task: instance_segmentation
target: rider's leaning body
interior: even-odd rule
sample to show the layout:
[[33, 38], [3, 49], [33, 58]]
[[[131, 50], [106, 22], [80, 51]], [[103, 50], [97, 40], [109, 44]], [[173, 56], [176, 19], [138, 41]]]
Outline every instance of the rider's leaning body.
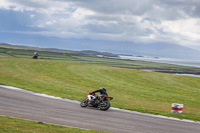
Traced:
[[[94, 98], [95, 97], [91, 95], [97, 93], [95, 92], [100, 92], [100, 96], [108, 96], [108, 95], [105, 88], [104, 87], [100, 87], [100, 89], [92, 92], [88, 94], [91, 94], [89, 95], [88, 95], [89, 103], [90, 103], [95, 100], [96, 100], [96, 97]], [[97, 96], [97, 98], [98, 98], [98, 97]], [[92, 98], [93, 98], [93, 99], [92, 100]]]
[[100, 89], [92, 92], [90, 93], [91, 95], [97, 92], [101, 92], [99, 93], [103, 96], [108, 96], [108, 95], [105, 88], [104, 87], [100, 87]]

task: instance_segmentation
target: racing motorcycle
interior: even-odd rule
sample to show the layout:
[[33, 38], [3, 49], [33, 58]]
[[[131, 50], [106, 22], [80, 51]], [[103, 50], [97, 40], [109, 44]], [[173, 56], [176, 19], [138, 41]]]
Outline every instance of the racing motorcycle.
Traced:
[[33, 55], [33, 59], [38, 59], [38, 56], [37, 55]]
[[86, 106], [91, 107], [95, 107], [103, 111], [105, 111], [109, 109], [111, 104], [110, 104], [109, 100], [112, 100], [113, 98], [114, 97], [105, 96], [97, 95], [88, 93], [87, 95], [88, 95], [90, 95], [91, 99], [89, 103], [89, 101], [88, 96], [87, 97], [86, 99], [82, 100], [82, 102], [80, 104], [81, 107], [88, 107]]
[[34, 59], [38, 59], [38, 53], [36, 52], [34, 53], [32, 58]]

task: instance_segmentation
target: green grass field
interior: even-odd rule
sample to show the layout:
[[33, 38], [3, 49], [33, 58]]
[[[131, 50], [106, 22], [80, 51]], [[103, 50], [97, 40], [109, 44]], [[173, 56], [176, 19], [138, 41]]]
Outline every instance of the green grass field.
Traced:
[[55, 125], [43, 123], [44, 122], [40, 122], [18, 119], [9, 117], [1, 116], [0, 117], [0, 132], [3, 133], [104, 133], [106, 132], [91, 130], [87, 130], [75, 128], [68, 127]]
[[[124, 60], [83, 56], [63, 54], [56, 53], [40, 52], [40, 59], [31, 59], [33, 51], [25, 51], [4, 49], [0, 49], [0, 84], [12, 86], [36, 92], [80, 101], [85, 98], [87, 93], [95, 90], [102, 86], [106, 88], [109, 95], [115, 97], [111, 102], [112, 107], [120, 108], [142, 112], [167, 116], [180, 118], [181, 119], [189, 119], [197, 121], [200, 121], [200, 78], [194, 77], [189, 77], [163, 73], [150, 72], [126, 68], [163, 68], [189, 70], [199, 70], [199, 68], [186, 67], [173, 65], [139, 61]], [[183, 113], [181, 114], [171, 114], [171, 103], [179, 103], [184, 104]]]
[[[111, 102], [113, 107], [121, 108], [143, 112], [163, 115], [195, 120], [200, 120], [200, 78], [181, 76], [176, 75], [152, 72], [148, 72], [139, 70], [119, 68], [95, 64], [78, 63], [70, 61], [50, 60], [43, 60], [39, 59], [37, 60], [25, 58], [0, 57], [0, 84], [13, 86], [32, 91], [69, 99], [78, 100], [80, 101], [85, 98], [87, 93], [99, 88], [100, 86], [104, 86], [107, 90], [109, 95], [115, 97]], [[184, 114], [170, 114], [171, 103], [180, 103], [184, 104]]]
[[[84, 56], [67, 54], [57, 53], [43, 52], [39, 52], [39, 59], [52, 60], [70, 61], [79, 63], [94, 64], [100, 64], [105, 66], [109, 66], [116, 67], [133, 69], [137, 68], [142, 69], [166, 69], [172, 71], [180, 71], [184, 72], [192, 71], [196, 71], [200, 72], [200, 68], [190, 67], [181, 66], [177, 65], [166, 64], [162, 63], [158, 63], [142, 61], [125, 60], [112, 58], [105, 58], [90, 56]], [[0, 46], [0, 56], [10, 57], [23, 58], [32, 58], [34, 51], [28, 50], [21, 50], [13, 49], [1, 48]]]

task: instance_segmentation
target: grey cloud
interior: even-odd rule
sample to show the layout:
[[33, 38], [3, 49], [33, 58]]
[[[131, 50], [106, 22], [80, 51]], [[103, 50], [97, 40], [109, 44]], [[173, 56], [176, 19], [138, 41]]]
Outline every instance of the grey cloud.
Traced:
[[[165, 21], [175, 22], [177, 20], [185, 20], [189, 18], [200, 18], [200, 0], [124, 0], [60, 0], [51, 0], [47, 1], [41, 0], [41, 2], [32, 0], [7, 0], [16, 4], [31, 8], [35, 10], [42, 9], [40, 13], [41, 19], [34, 22], [38, 25], [41, 23], [45, 24], [45, 23], [53, 20], [57, 21], [53, 24], [42, 28], [50, 31], [56, 31], [58, 34], [62, 32], [71, 32], [75, 34], [72, 35], [86, 36], [86, 34], [88, 38], [102, 38], [101, 33], [105, 33], [107, 35], [114, 36], [118, 34], [117, 38], [120, 40], [120, 37], [125, 40], [133, 40], [139, 38], [147, 37], [153, 35], [155, 39], [159, 40], [160, 39], [166, 40], [166, 38], [170, 38], [167, 41], [174, 37], [175, 32], [168, 30], [168, 25], [164, 25], [164, 28], [162, 24]], [[85, 10], [81, 10], [76, 14], [77, 9], [86, 9], [86, 12], [84, 13]], [[53, 14], [49, 14], [51, 6]], [[92, 11], [94, 14], [87, 13], [87, 11]], [[74, 14], [82, 18], [73, 17]], [[70, 6], [67, 7], [66, 8], [65, 4]], [[109, 36], [105, 39], [109, 40]], [[180, 36], [176, 33], [178, 38]], [[176, 24], [179, 25], [178, 21]], [[61, 13], [66, 12], [68, 13]]]
[[73, 1], [76, 4], [81, 7], [83, 7], [91, 10], [97, 13], [97, 14], [110, 15], [133, 15], [144, 16], [148, 15], [149, 17], [166, 20], [174, 20], [183, 18], [187, 17], [185, 15], [193, 17], [199, 17], [200, 13], [200, 1], [198, 0], [189, 0], [191, 1], [185, 0], [141, 0], [143, 1], [137, 0], [125, 0], [127, 1], [121, 0], [108, 0], [110, 1], [104, 0], [84, 0], [86, 1], [79, 0], [75, 0], [75, 2]]
[[93, 20], [104, 21], [108, 21], [106, 22], [110, 21], [114, 21], [112, 22], [116, 21], [114, 22], [120, 21], [121, 18], [116, 16], [108, 15], [104, 16], [106, 15], [89, 15], [91, 16], [87, 16], [86, 19], [88, 19], [92, 21]]
[[127, 1], [121, 0], [69, 0], [51, 0], [47, 1], [19, 0], [8, 0], [8, 1], [32, 8], [48, 9], [50, 5], [51, 2], [55, 2], [70, 3], [74, 6], [81, 7], [94, 11], [98, 15], [105, 15], [103, 16], [112, 15], [130, 15], [148, 17], [155, 19], [170, 20], [174, 20], [179, 19], [190, 16], [191, 17], [199, 17], [200, 15], [200, 1], [198, 0], [189, 0], [191, 1], [185, 0], [134, 0], [125, 0]]
[[160, 18], [168, 20], [169, 19], [171, 20], [180, 18], [185, 17], [184, 14], [193, 17], [199, 17], [200, 15], [200, 1], [198, 0], [141, 0], [125, 0], [127, 1], [121, 0], [51, 0], [47, 1], [21, 0], [7, 0], [10, 2], [21, 4], [21, 5], [33, 8], [40, 8], [44, 9], [49, 8], [51, 2], [55, 2], [70, 3], [74, 6], [84, 7], [85, 8], [93, 11], [100, 15], [128, 15], [145, 16], [147, 15], [154, 18]]
[[91, 31], [89, 32], [95, 33], [99, 34], [97, 33], [102, 33], [117, 34], [121, 34], [123, 31], [120, 30], [118, 26], [119, 25], [114, 24], [110, 25], [112, 24], [108, 25], [96, 24], [88, 24], [83, 27], [86, 28], [86, 29]]
[[37, 2], [30, 0], [7, 0], [10, 2], [22, 5], [27, 7], [36, 8], [48, 8], [48, 4], [43, 2]]
[[198, 0], [160, 0], [160, 3], [164, 5], [166, 9], [168, 8], [175, 9], [180, 12], [182, 12], [191, 17], [199, 17], [200, 15], [200, 1]]
[[84, 1], [80, 2], [80, 1], [77, 3], [79, 6], [87, 8], [96, 12], [100, 14], [105, 14], [103, 15], [112, 14], [134, 15], [142, 15], [146, 12], [147, 12], [149, 8], [153, 8], [152, 7], [151, 1], [148, 0], [144, 0], [143, 2], [131, 0], [122, 1], [124, 0], [108, 0], [110, 1], [104, 0], [87, 0], [87, 2]]

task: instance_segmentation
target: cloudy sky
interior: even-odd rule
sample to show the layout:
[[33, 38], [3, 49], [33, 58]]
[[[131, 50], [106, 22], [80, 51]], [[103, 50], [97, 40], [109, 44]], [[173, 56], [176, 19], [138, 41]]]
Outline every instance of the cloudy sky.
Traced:
[[177, 44], [193, 48], [200, 50], [200, 0], [0, 0], [0, 42], [28, 45], [43, 47], [49, 47], [69, 49], [79, 50], [88, 49], [97, 49], [101, 47], [101, 43], [107, 43], [107, 49], [109, 49], [110, 45], [114, 45], [120, 42], [123, 48], [123, 43], [148, 43], [163, 42]]

